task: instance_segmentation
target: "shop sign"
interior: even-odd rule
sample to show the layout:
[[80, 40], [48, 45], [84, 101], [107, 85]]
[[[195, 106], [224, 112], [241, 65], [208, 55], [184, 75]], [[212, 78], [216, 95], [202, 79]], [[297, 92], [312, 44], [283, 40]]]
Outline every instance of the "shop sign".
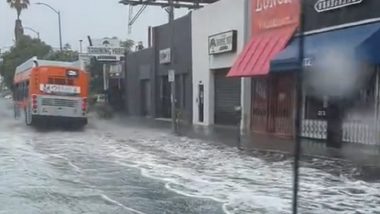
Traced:
[[125, 52], [125, 48], [121, 47], [120, 44], [121, 43], [119, 39], [110, 39], [107, 38], [103, 39], [97, 39], [93, 40], [93, 46], [90, 46], [87, 48], [88, 56], [93, 57], [94, 57], [99, 61], [120, 61], [121, 57], [123, 57]]
[[165, 48], [167, 49], [163, 49], [159, 51], [159, 63], [162, 64], [166, 64], [171, 63], [171, 49], [169, 48]]
[[232, 52], [236, 51], [237, 39], [237, 33], [236, 29], [231, 31], [225, 32], [209, 36], [209, 55], [219, 54], [228, 52]]
[[299, 21], [300, 0], [253, 0], [252, 9], [252, 31], [253, 35], [272, 29], [288, 25], [298, 25]]
[[333, 10], [345, 7], [352, 5], [359, 4], [363, 2], [363, 0], [318, 0], [314, 6], [314, 9], [319, 13]]
[[124, 55], [124, 53], [125, 49], [120, 47], [95, 47], [91, 46], [89, 47], [88, 48], [88, 54], [91, 55]]

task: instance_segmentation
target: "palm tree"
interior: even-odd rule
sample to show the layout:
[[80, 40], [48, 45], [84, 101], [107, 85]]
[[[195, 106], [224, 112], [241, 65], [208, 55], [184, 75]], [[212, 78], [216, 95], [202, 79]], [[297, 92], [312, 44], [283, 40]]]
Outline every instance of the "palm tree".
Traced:
[[131, 51], [133, 46], [135, 45], [135, 42], [133, 40], [129, 39], [125, 40], [127, 41], [122, 41], [121, 43], [121, 47], [125, 48], [127, 52]]
[[8, 5], [9, 4], [11, 8], [16, 9], [17, 13], [17, 20], [21, 19], [20, 18], [20, 17], [22, 10], [27, 9], [30, 3], [30, 1], [28, 0], [7, 0]]
[[20, 19], [20, 17], [22, 10], [27, 9], [30, 3], [30, 1], [28, 0], [7, 0], [7, 2], [10, 6], [12, 8], [16, 9], [17, 13], [17, 18], [15, 26], [15, 36], [16, 42], [18, 41], [23, 34], [23, 30], [22, 23]]

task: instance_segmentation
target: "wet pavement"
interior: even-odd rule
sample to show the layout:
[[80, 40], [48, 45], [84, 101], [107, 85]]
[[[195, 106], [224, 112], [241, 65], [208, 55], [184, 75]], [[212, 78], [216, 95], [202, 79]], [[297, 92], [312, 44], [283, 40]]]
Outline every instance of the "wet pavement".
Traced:
[[[128, 126], [123, 126], [114, 121], [104, 121], [93, 118], [87, 128], [82, 131], [72, 131], [53, 128], [38, 130], [25, 126], [22, 121], [13, 119], [9, 101], [0, 100], [0, 213], [158, 213], [282, 213], [290, 213], [292, 180], [291, 157], [283, 154], [249, 151], [241, 151], [233, 147], [185, 137], [178, 137], [171, 135], [169, 130]], [[380, 213], [380, 183], [375, 180], [369, 181], [358, 179], [360, 172], [354, 165], [336, 160], [312, 158], [302, 161], [301, 173], [300, 213]]]

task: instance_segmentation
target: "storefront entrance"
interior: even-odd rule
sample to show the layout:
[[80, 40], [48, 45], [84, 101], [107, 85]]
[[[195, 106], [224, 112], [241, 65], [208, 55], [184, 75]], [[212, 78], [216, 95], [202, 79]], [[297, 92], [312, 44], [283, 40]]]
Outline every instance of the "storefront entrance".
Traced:
[[161, 91], [160, 95], [161, 99], [161, 114], [160, 116], [164, 118], [171, 118], [171, 88], [170, 83], [168, 80], [168, 76], [163, 76], [161, 79]]
[[235, 125], [237, 122], [237, 116], [235, 112], [235, 107], [240, 105], [241, 78], [228, 78], [226, 77], [228, 70], [226, 69], [222, 69], [220, 70], [216, 70], [214, 74], [215, 88], [215, 119], [214, 117], [215, 124], [228, 125]]
[[143, 116], [147, 116], [151, 114], [151, 105], [152, 107], [151, 100], [151, 85], [149, 80], [142, 80], [141, 83], [141, 93], [142, 97], [141, 98], [142, 114]]
[[263, 78], [257, 78], [253, 79], [252, 94], [252, 131], [260, 133], [272, 133], [276, 135], [287, 137], [293, 137], [293, 131], [294, 123], [293, 118], [294, 94], [294, 76], [290, 74], [282, 75], [270, 76]]

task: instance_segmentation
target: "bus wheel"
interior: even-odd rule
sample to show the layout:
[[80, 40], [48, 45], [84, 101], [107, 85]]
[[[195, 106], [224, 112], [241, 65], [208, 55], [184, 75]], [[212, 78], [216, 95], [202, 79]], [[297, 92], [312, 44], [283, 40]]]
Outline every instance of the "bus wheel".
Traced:
[[25, 124], [29, 126], [33, 125], [34, 122], [30, 107], [29, 106], [25, 108], [24, 112], [25, 120]]
[[75, 123], [76, 124], [72, 126], [76, 128], [74, 129], [84, 129], [84, 128], [87, 124], [88, 122], [86, 117], [85, 119], [81, 119]]

